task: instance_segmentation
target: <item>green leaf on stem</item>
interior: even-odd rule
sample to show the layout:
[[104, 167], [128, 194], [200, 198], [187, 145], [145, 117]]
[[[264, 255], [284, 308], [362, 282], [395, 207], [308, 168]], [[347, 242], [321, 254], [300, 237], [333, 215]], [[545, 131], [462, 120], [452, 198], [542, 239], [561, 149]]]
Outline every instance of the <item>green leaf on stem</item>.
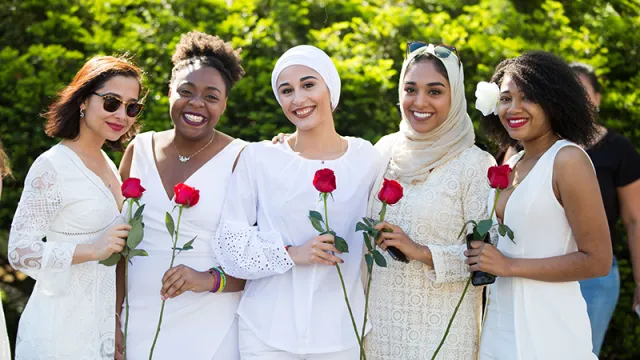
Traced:
[[493, 224], [493, 220], [487, 219], [479, 222], [478, 221], [477, 227], [477, 231], [479, 234], [481, 240], [487, 234]]
[[318, 220], [319, 221], [324, 223], [324, 220], [321, 213], [317, 211], [310, 210], [309, 213], [309, 218], [314, 218]]
[[119, 253], [114, 253], [106, 259], [99, 261], [99, 265], [100, 264], [107, 266], [112, 266], [116, 265], [119, 261], [121, 257], [121, 254]]
[[515, 238], [514, 233], [511, 229], [507, 227], [507, 235], [514, 244], [515, 244], [514, 238], [514, 236]]
[[323, 228], [321, 222], [315, 218], [309, 217], [310, 220], [312, 225], [316, 230], [320, 232], [324, 232], [326, 233]]
[[[377, 229], [373, 228], [367, 231], [367, 232], [372, 239], [377, 239], [379, 235], [379, 231]], [[383, 230], [384, 232], [384, 229]]]
[[363, 234], [364, 242], [369, 252], [373, 251], [373, 246], [370, 238], [366, 232], [363, 232]]
[[386, 267], [387, 265], [386, 261], [383, 255], [382, 255], [377, 249], [372, 251], [373, 259], [374, 259], [376, 264], [381, 267]]
[[189, 250], [193, 249], [193, 247], [192, 245], [196, 238], [197, 238], [197, 234], [195, 237], [183, 245], [182, 250], [186, 251]]
[[501, 236], [505, 236], [507, 232], [507, 227], [505, 225], [501, 224], [499, 224], [498, 227], [498, 231]]
[[348, 253], [349, 251], [348, 245], [346, 241], [342, 237], [335, 235], [334, 234], [335, 241], [335, 245], [336, 249], [342, 253]]
[[142, 217], [142, 214], [144, 210], [146, 204], [141, 205], [143, 206], [139, 206], [135, 213], [133, 217], [133, 219], [138, 219]]
[[141, 249], [132, 249], [129, 254], [128, 258], [130, 259], [137, 256], [149, 256], [147, 252], [145, 250]]
[[370, 269], [373, 263], [373, 259], [371, 254], [365, 254], [365, 260], [367, 264], [367, 269]]
[[376, 223], [376, 221], [371, 218], [365, 217], [363, 217], [363, 220], [367, 226], [372, 227], [374, 227]]
[[368, 231], [371, 227], [367, 225], [362, 222], [358, 222], [356, 226], [356, 232], [359, 231]]
[[172, 217], [169, 212], [166, 212], [165, 219], [165, 224], [168, 231], [172, 238], [173, 238], [175, 230], [175, 226], [174, 221]]
[[130, 249], [135, 249], [139, 245], [143, 238], [144, 234], [143, 226], [141, 218], [133, 218], [132, 221], [132, 227], [129, 233], [126, 241], [127, 245]]

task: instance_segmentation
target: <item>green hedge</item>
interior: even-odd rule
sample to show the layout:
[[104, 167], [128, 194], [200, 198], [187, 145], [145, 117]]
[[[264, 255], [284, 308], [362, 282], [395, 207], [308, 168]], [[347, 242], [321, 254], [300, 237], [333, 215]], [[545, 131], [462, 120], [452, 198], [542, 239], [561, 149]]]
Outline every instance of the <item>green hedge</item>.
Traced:
[[[344, 134], [361, 136], [373, 141], [397, 128], [398, 120], [394, 106], [397, 101], [396, 85], [407, 39], [452, 44], [459, 49], [466, 72], [467, 95], [473, 105], [475, 84], [490, 77], [496, 64], [501, 60], [531, 49], [546, 49], [564, 57], [569, 61], [580, 60], [594, 65], [604, 80], [605, 91], [601, 112], [602, 122], [640, 144], [640, 74], [638, 67], [640, 56], [640, 7], [637, 0], [565, 0], [561, 1], [453, 0], [413, 0], [397, 1], [375, 0], [287, 0], [145, 0], [76, 0], [0, 0], [0, 137], [13, 161], [17, 181], [6, 183], [0, 209], [0, 229], [8, 230], [26, 172], [34, 159], [57, 141], [44, 136], [41, 113], [87, 59], [96, 54], [131, 53], [146, 71], [150, 93], [142, 119], [145, 129], [164, 129], [170, 126], [167, 92], [171, 53], [181, 33], [196, 29], [220, 36], [243, 48], [242, 56], [247, 75], [233, 90], [220, 129], [234, 136], [249, 140], [262, 140], [282, 131], [292, 131], [292, 127], [282, 114], [270, 88], [270, 72], [278, 56], [291, 46], [308, 42], [324, 49], [336, 60], [343, 82], [341, 103], [336, 115], [337, 130]], [[629, 311], [633, 289], [628, 261], [620, 259], [624, 287], [617, 312], [603, 351], [602, 359], [629, 359], [639, 356], [640, 321]], [[32, 283], [17, 280], [4, 286], [8, 294], [27, 294]], [[12, 336], [20, 304], [7, 308]], [[477, 125], [478, 113], [470, 106], [469, 111]]]

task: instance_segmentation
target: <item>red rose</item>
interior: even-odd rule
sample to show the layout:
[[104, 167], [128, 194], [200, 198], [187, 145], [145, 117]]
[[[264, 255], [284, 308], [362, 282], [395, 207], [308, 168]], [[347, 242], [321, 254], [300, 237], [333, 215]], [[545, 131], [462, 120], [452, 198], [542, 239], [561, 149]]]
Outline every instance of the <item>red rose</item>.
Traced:
[[509, 165], [503, 165], [499, 166], [493, 166], [488, 169], [488, 179], [491, 187], [496, 189], [503, 190], [509, 187], [510, 183], [509, 177], [512, 170]]
[[389, 205], [393, 205], [397, 203], [403, 196], [403, 189], [401, 185], [397, 181], [393, 180], [389, 180], [385, 178], [383, 184], [382, 188], [378, 195], [378, 199], [383, 202]]
[[180, 205], [183, 205], [188, 208], [194, 206], [198, 203], [200, 197], [199, 194], [199, 190], [198, 190], [183, 183], [178, 183], [180, 184], [175, 185], [174, 189], [175, 197], [175, 202]]
[[128, 199], [132, 198], [133, 199], [140, 199], [146, 189], [141, 186], [141, 180], [137, 178], [132, 177], [125, 180], [122, 185], [121, 189], [123, 197]]
[[336, 179], [333, 170], [325, 168], [319, 170], [315, 173], [313, 181], [313, 185], [319, 192], [324, 193], [332, 193], [336, 188]]

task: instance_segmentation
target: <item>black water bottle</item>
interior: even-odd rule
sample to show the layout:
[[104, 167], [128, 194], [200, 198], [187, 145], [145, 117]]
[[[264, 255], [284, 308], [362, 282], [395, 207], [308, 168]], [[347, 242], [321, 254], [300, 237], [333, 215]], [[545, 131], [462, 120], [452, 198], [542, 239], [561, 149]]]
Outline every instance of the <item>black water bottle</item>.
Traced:
[[[486, 272], [480, 271], [473, 271], [472, 274], [472, 278], [471, 283], [475, 286], [480, 286], [492, 284], [495, 282], [496, 276], [493, 275]], [[466, 236], [467, 249], [471, 249], [470, 242], [480, 239], [474, 239], [474, 233], [471, 233]], [[491, 239], [489, 233], [486, 233], [482, 241], [486, 243], [491, 244]]]
[[405, 263], [409, 263], [409, 260], [405, 254], [400, 250], [393, 246], [388, 246], [387, 251], [391, 257], [395, 260], [400, 261]]

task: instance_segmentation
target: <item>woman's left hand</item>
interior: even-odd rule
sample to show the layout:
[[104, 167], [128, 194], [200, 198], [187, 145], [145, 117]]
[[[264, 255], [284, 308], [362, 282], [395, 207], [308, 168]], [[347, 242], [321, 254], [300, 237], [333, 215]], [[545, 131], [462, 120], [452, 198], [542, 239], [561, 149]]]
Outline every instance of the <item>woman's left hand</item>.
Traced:
[[[389, 246], [392, 246], [403, 252], [409, 260], [416, 260], [428, 263], [431, 258], [431, 253], [428, 247], [418, 244], [411, 239], [400, 227], [383, 221], [374, 226], [379, 231], [379, 235], [376, 241], [378, 245], [382, 250], [386, 251]], [[383, 229], [391, 230], [391, 232], [383, 231]]]
[[469, 265], [469, 271], [483, 271], [496, 276], [505, 277], [510, 276], [511, 259], [503, 255], [495, 246], [479, 241], [473, 241], [471, 244], [471, 249], [465, 251], [464, 254], [468, 258], [464, 262]]
[[214, 284], [214, 277], [208, 271], [200, 272], [181, 264], [170, 269], [163, 275], [162, 283], [161, 296], [163, 300], [176, 297], [187, 291], [198, 292], [196, 293], [210, 291]]

